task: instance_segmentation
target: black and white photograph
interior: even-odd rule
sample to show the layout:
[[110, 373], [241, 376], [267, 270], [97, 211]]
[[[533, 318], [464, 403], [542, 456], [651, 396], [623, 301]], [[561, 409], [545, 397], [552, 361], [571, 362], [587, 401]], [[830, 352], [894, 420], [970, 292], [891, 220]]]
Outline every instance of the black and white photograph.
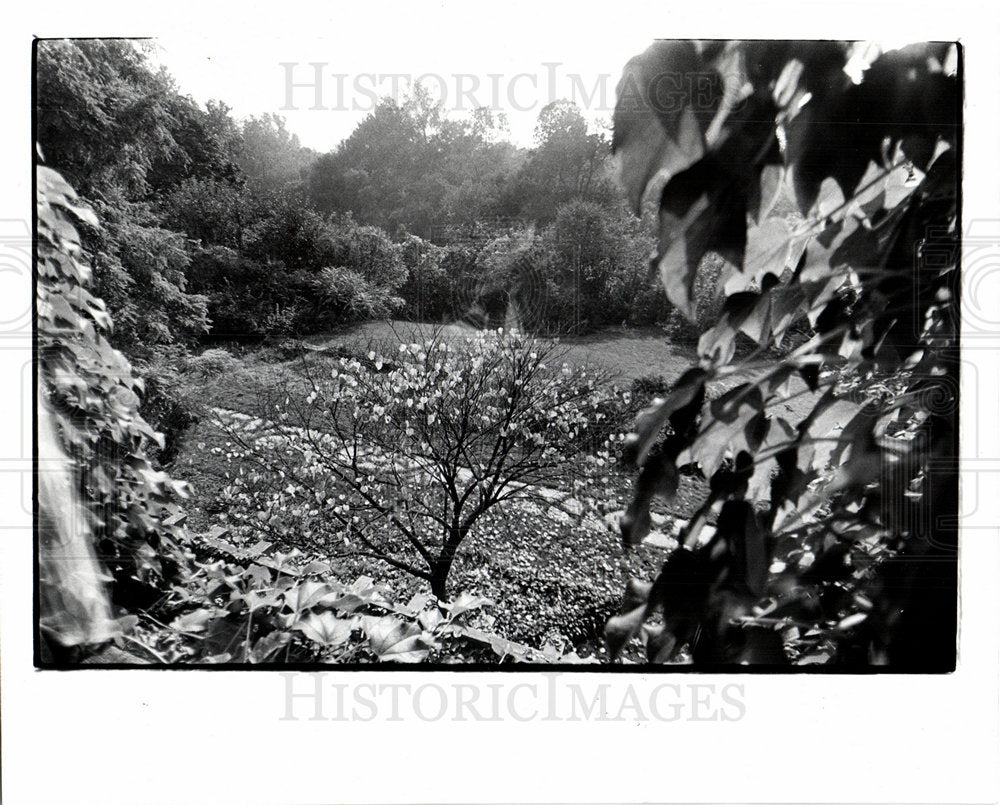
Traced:
[[[60, 25], [56, 17], [19, 39], [19, 162], [13, 205], [3, 217], [3, 270], [19, 282], [2, 314], [14, 434], [4, 443], [13, 486], [4, 563], [3, 706], [41, 751], [43, 737], [13, 679], [37, 691], [30, 700], [79, 734], [109, 717], [120, 742], [142, 723], [156, 742], [150, 764], [208, 763], [209, 747], [245, 741], [244, 770], [198, 769], [199, 794], [169, 782], [103, 795], [97, 767], [80, 759], [82, 801], [412, 801], [848, 801], [867, 779], [866, 801], [984, 801], [997, 795], [997, 517], [1000, 249], [996, 133], [996, 14], [941, 16], [939, 25], [891, 21], [916, 5], [884, 4], [869, 24], [792, 27], [793, 7], [764, 5], [787, 22], [769, 30], [748, 3], [726, 27], [707, 12], [636, 3], [634, 8], [383, 3], [261, 10], [231, 8], [164, 22]], [[444, 755], [414, 784], [352, 763], [392, 722], [415, 744], [453, 742], [462, 780], [475, 780], [476, 734], [529, 735], [532, 755], [567, 730], [595, 781], [541, 787], [542, 758], [502, 761], [496, 790], [434, 792]], [[700, 775], [753, 746], [800, 769], [769, 790], [761, 768], [743, 782], [687, 779], [678, 793], [654, 781], [659, 751], [696, 755]], [[323, 788], [315, 769], [283, 790], [261, 764], [296, 775], [291, 747], [266, 758], [280, 733], [309, 745], [300, 756], [367, 779]], [[974, 772], [949, 788], [948, 741], [966, 722], [981, 738], [962, 763]], [[222, 787], [230, 773], [269, 780]], [[190, 724], [160, 735], [153, 718]], [[128, 786], [160, 772], [127, 770]], [[619, 744], [599, 762], [602, 741]]]
[[624, 64], [609, 118], [592, 109], [611, 89], [549, 68], [572, 96], [542, 101], [527, 141], [503, 103], [529, 104], [513, 81], [493, 97], [476, 75], [327, 77], [326, 65], [285, 63], [286, 107], [363, 108], [365, 77], [385, 91], [346, 136], [323, 152], [304, 145], [279, 112], [239, 118], [221, 97], [201, 105], [181, 89], [157, 40], [41, 40], [35, 46], [38, 236], [39, 445], [46, 463], [65, 455], [65, 471], [39, 474], [39, 663], [377, 663], [769, 665], [949, 672], [956, 658], [959, 197], [962, 47], [925, 41], [891, 49], [876, 42], [659, 40]]

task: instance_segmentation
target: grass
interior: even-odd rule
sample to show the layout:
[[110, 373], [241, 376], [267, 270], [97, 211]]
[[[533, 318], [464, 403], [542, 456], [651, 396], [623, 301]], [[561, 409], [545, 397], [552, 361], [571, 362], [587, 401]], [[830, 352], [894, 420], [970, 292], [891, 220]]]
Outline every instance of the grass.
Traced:
[[[625, 330], [618, 328], [609, 328], [586, 336], [566, 337], [560, 339], [567, 361], [601, 370], [613, 376], [614, 381], [626, 387], [637, 378], [650, 375], [662, 375], [669, 380], [681, 374], [696, 357], [695, 350], [670, 344], [666, 335], [657, 329]], [[427, 339], [435, 329], [439, 328], [443, 337], [456, 342], [475, 334], [475, 329], [463, 324], [437, 325], [396, 320], [364, 323], [334, 333], [310, 336], [304, 342], [316, 349], [336, 347], [343, 344], [383, 340], [403, 342]]]

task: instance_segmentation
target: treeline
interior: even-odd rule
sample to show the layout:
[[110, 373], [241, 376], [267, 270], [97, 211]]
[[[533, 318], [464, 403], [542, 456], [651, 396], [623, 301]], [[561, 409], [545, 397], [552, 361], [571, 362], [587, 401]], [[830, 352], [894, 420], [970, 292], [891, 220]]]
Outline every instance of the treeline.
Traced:
[[513, 316], [519, 325], [547, 333], [580, 331], [609, 324], [649, 324], [666, 316], [666, 304], [647, 278], [646, 259], [652, 243], [626, 211], [611, 172], [608, 138], [591, 130], [575, 105], [560, 100], [540, 112], [533, 149], [519, 149], [505, 139], [505, 119], [486, 108], [467, 119], [451, 120], [419, 86], [405, 101], [383, 100], [338, 148], [323, 156], [303, 147], [276, 114], [237, 121], [222, 102], [210, 102], [203, 108], [180, 92], [168, 73], [153, 68], [144, 46], [124, 41], [40, 41], [37, 51], [37, 140], [43, 162], [61, 172], [97, 212], [103, 228], [82, 233], [98, 296], [106, 301], [115, 323], [114, 344], [139, 359], [167, 346], [192, 347], [207, 338], [236, 339], [318, 332], [352, 321], [390, 316], [435, 321], [464, 318], [475, 324], [502, 324]]

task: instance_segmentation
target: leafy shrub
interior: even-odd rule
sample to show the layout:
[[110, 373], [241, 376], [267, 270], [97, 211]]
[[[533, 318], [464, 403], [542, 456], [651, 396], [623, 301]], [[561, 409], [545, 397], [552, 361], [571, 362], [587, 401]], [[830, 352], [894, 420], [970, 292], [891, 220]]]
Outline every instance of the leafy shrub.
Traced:
[[341, 267], [331, 268], [322, 268], [313, 282], [315, 297], [310, 329], [320, 330], [347, 322], [388, 317], [403, 304], [403, 300], [393, 294], [392, 288], [374, 283], [356, 270]]
[[230, 352], [223, 348], [209, 348], [199, 354], [188, 357], [183, 364], [185, 370], [196, 374], [201, 377], [206, 378], [214, 377], [219, 375], [233, 372], [241, 366], [240, 361]]
[[[881, 54], [855, 83], [843, 70], [853, 46], [842, 42], [660, 42], [629, 63], [624, 80], [639, 93], [615, 113], [624, 183], [637, 211], [655, 172], [665, 168], [670, 178], [651, 195], [659, 207], [657, 261], [666, 294], [689, 321], [700, 325], [699, 362], [678, 379], [670, 393], [639, 414], [625, 446], [627, 460], [639, 467], [632, 504], [621, 523], [626, 543], [636, 544], [650, 528], [649, 505], [655, 497], [675, 494], [681, 467], [694, 463], [709, 480], [710, 496], [679, 533], [680, 548], [672, 553], [653, 582], [632, 580], [619, 615], [608, 621], [605, 634], [614, 652], [641, 635], [649, 660], [670, 661], [689, 652], [696, 664], [803, 663], [886, 664], [898, 670], [953, 670], [956, 628], [958, 330], [955, 296], [958, 244], [957, 182], [961, 87], [944, 45], [929, 44]], [[738, 88], [744, 101], [736, 106], [706, 104], [706, 98], [681, 95], [666, 116], [652, 94], [664, 73], [718, 74], [717, 99]], [[698, 284], [709, 251], [727, 259], [723, 306], [705, 330]], [[788, 170], [805, 222], [793, 232], [785, 215], [770, 216]], [[785, 404], [790, 381], [797, 375], [813, 394], [809, 413], [796, 421]], [[807, 318], [813, 334], [793, 351], [774, 352], [795, 323]], [[733, 375], [750, 378], [709, 401], [706, 384]], [[823, 416], [836, 406], [844, 426], [831, 430]], [[737, 348], [741, 337], [754, 341], [753, 355], [743, 357]], [[679, 135], [708, 108], [691, 138]], [[920, 263], [926, 254], [936, 255], [933, 271]]]
[[[65, 451], [75, 462], [79, 497], [94, 525], [99, 556], [115, 578], [112, 590], [116, 602], [129, 606], [163, 588], [185, 561], [179, 542], [181, 531], [165, 522], [179, 511], [177, 501], [187, 495], [186, 486], [153, 469], [146, 452], [151, 443], [163, 448], [163, 439], [139, 413], [139, 401], [145, 387], [123, 355], [107, 342], [111, 321], [104, 303], [89, 292], [90, 271], [83, 259], [75, 223], [80, 220], [96, 230], [97, 218], [79, 202], [75, 193], [56, 171], [38, 167], [38, 345], [41, 358], [42, 392]], [[59, 632], [47, 636], [60, 642]]]
[[416, 321], [443, 321], [455, 316], [456, 279], [462, 276], [461, 268], [471, 257], [471, 251], [460, 247], [445, 247], [437, 246], [414, 235], [407, 235], [403, 243], [403, 258], [408, 270], [407, 280], [398, 292], [403, 301], [403, 311], [407, 318]]
[[591, 202], [573, 201], [558, 207], [554, 222], [541, 233], [541, 249], [547, 259], [540, 265], [547, 284], [546, 324], [550, 330], [580, 332], [607, 325], [650, 324], [637, 315], [640, 311], [648, 314], [649, 304], [643, 297], [652, 297], [648, 274], [648, 259], [653, 243], [640, 224], [630, 217], [622, 207], [602, 206]]
[[147, 455], [162, 466], [169, 465], [177, 455], [183, 437], [188, 428], [198, 421], [198, 417], [183, 391], [178, 367], [185, 367], [192, 358], [186, 357], [177, 350], [160, 350], [151, 359], [135, 365], [136, 371], [141, 375], [144, 385], [139, 411], [143, 418], [162, 436], [163, 445], [151, 444], [146, 445]]
[[190, 271], [196, 289], [207, 297], [214, 338], [250, 339], [308, 334], [358, 320], [389, 317], [403, 303], [397, 293], [408, 276], [401, 248], [378, 229], [360, 226], [349, 217], [326, 222], [314, 214], [305, 214], [287, 201], [264, 217], [245, 247], [240, 250], [216, 245], [195, 250]]

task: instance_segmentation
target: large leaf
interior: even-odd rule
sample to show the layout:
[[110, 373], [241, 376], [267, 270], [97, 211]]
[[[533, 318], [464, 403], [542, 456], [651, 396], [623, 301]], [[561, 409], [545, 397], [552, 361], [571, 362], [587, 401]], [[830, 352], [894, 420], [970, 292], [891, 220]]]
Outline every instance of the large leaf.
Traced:
[[791, 246], [793, 235], [789, 226], [783, 218], [771, 218], [756, 226], [751, 226], [747, 232], [746, 251], [743, 266], [743, 273], [748, 283], [755, 283], [759, 286], [765, 274], [772, 273], [779, 277], [788, 265], [791, 252]]
[[698, 321], [694, 287], [702, 258], [710, 251], [717, 253], [736, 266], [743, 266], [746, 237], [746, 199], [731, 183], [730, 179], [709, 159], [703, 159], [693, 167], [672, 178], [663, 189], [660, 212], [660, 231], [656, 262], [665, 291], [671, 302], [691, 321]]
[[302, 632], [305, 637], [325, 647], [333, 647], [342, 645], [349, 641], [352, 632], [359, 626], [358, 617], [347, 619], [339, 618], [332, 612], [328, 610], [320, 612], [311, 612], [305, 617], [300, 619], [295, 623], [293, 628]]
[[405, 621], [393, 615], [384, 616], [361, 616], [362, 629], [368, 638], [371, 649], [380, 660], [410, 663], [423, 661], [429, 653], [430, 645], [423, 635], [421, 627], [414, 623]]
[[283, 596], [285, 604], [295, 612], [299, 612], [322, 603], [333, 602], [339, 594], [335, 588], [327, 584], [315, 581], [303, 581], [285, 592]]
[[758, 384], [745, 383], [734, 388], [710, 404], [698, 439], [691, 449], [692, 459], [697, 462], [706, 476], [712, 476], [722, 463], [728, 451], [734, 455], [741, 450], [756, 451], [749, 441], [755, 435], [749, 424], [764, 411], [764, 398]]
[[631, 206], [638, 214], [646, 188], [657, 173], [664, 171], [668, 178], [688, 168], [704, 155], [704, 131], [709, 124], [697, 115], [689, 97], [689, 78], [700, 74], [702, 61], [694, 42], [660, 41], [627, 63], [618, 87], [614, 123], [613, 149], [620, 159], [622, 180]]
[[454, 618], [462, 614], [487, 606], [492, 606], [494, 602], [488, 598], [476, 596], [471, 594], [466, 591], [462, 591], [456, 599], [448, 605], [446, 605], [451, 617]]
[[699, 409], [704, 393], [704, 385], [709, 373], [699, 368], [693, 368], [686, 371], [677, 382], [672, 390], [665, 398], [654, 400], [653, 404], [640, 412], [636, 419], [634, 429], [628, 436], [624, 444], [623, 453], [626, 462], [639, 466], [643, 464], [650, 451], [659, 438], [663, 429], [674, 414], [691, 405]]

